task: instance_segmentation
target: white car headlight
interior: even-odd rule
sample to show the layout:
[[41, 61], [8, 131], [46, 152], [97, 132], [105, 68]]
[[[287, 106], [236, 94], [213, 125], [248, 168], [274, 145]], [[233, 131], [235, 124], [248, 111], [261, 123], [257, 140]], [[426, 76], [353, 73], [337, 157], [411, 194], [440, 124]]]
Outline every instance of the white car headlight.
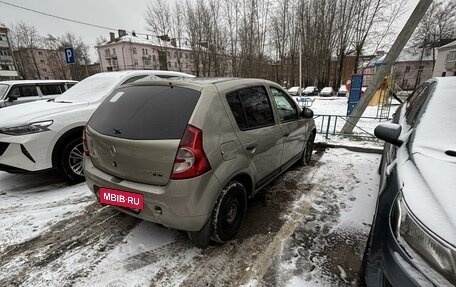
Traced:
[[51, 120], [47, 120], [49, 121], [43, 121], [31, 123], [25, 125], [13, 127], [10, 127], [0, 128], [0, 133], [6, 134], [9, 135], [23, 135], [36, 133], [43, 132], [49, 130], [48, 127], [52, 125], [53, 121]]
[[391, 215], [391, 224], [395, 235], [399, 242], [403, 241], [419, 255], [426, 262], [453, 284], [456, 284], [456, 250], [449, 245], [429, 232], [419, 221], [415, 219], [413, 215], [409, 210], [401, 195], [398, 198], [393, 208]]

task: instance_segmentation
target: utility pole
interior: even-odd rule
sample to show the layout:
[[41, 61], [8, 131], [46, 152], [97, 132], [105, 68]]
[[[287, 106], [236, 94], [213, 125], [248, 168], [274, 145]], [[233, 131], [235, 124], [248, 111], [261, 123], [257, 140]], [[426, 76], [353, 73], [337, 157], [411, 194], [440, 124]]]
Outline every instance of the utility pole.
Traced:
[[299, 31], [299, 85], [298, 96], [301, 97], [302, 83], [302, 35], [301, 28]]
[[371, 83], [368, 87], [365, 93], [353, 111], [351, 120], [346, 122], [341, 132], [343, 134], [348, 134], [352, 133], [355, 126], [358, 122], [363, 113], [384, 79], [390, 71], [400, 53], [410, 38], [419, 23], [425, 14], [432, 2], [432, 0], [420, 0], [415, 9], [387, 54], [382, 64], [378, 69]]

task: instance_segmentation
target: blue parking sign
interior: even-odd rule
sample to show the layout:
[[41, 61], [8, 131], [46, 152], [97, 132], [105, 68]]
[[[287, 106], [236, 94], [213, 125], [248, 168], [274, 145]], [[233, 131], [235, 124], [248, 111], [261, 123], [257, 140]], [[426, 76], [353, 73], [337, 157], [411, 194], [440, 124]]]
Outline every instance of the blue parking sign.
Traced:
[[75, 58], [74, 49], [71, 47], [67, 48], [65, 48], [65, 58], [67, 63], [70, 64], [74, 64], [75, 62]]

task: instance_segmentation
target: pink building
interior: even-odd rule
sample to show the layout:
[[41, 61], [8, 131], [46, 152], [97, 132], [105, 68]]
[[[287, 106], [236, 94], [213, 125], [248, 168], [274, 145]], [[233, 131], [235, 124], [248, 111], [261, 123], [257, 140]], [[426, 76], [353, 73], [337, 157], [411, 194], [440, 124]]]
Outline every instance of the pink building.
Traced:
[[119, 37], [115, 37], [114, 33], [110, 33], [110, 41], [94, 47], [98, 50], [101, 72], [110, 71], [125, 70], [144, 69], [165, 70], [178, 71], [191, 74], [196, 74], [191, 59], [191, 48], [184, 42], [180, 43], [174, 39], [167, 41], [162, 40], [156, 37], [138, 35], [133, 32], [131, 36], [123, 30], [119, 30]]
[[65, 60], [63, 51], [43, 49], [32, 49], [22, 48], [13, 52], [16, 60], [19, 72], [23, 79], [50, 80], [56, 80], [71, 79], [71, 75], [69, 67]]

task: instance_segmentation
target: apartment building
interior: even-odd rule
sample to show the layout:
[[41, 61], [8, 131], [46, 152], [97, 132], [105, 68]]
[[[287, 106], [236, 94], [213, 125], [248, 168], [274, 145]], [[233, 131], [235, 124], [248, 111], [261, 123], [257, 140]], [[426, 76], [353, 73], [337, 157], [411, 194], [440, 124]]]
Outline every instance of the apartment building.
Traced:
[[13, 52], [17, 62], [18, 69], [23, 79], [50, 80], [71, 79], [71, 73], [69, 65], [66, 63], [63, 51], [35, 48], [36, 49], [22, 48]]
[[109, 41], [95, 47], [98, 52], [101, 71], [133, 70], [138, 69], [171, 70], [192, 74], [197, 74], [191, 60], [191, 50], [185, 41], [178, 42], [177, 40], [167, 38], [167, 36], [155, 37], [144, 35], [138, 35], [134, 32], [128, 34], [123, 30], [118, 30], [118, 38], [111, 31]]
[[8, 29], [5, 27], [0, 25], [0, 81], [5, 80], [14, 80], [19, 78], [10, 44], [8, 37]]
[[438, 53], [435, 65], [433, 76], [435, 77], [456, 76], [456, 41], [452, 42], [439, 48], [438, 49]]

